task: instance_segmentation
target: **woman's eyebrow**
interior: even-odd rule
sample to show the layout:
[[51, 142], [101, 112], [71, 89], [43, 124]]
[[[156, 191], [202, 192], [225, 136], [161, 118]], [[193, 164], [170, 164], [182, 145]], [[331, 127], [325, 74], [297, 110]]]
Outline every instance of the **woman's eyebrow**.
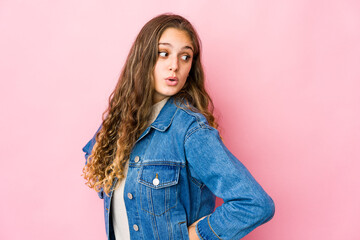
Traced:
[[193, 51], [194, 52], [193, 48], [190, 46], [186, 46], [181, 49], [189, 49]]
[[[165, 43], [159, 42], [158, 46], [159, 45], [163, 45], [173, 47], [170, 43], [163, 42]], [[185, 46], [181, 48], [184, 49], [189, 49], [193, 51], [194, 52], [193, 48], [190, 46]]]

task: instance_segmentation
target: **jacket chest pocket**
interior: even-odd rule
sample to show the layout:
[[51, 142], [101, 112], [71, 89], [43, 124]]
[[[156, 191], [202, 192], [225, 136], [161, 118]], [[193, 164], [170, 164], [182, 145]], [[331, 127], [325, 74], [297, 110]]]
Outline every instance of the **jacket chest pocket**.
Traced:
[[140, 201], [141, 209], [149, 213], [150, 214], [158, 216], [163, 214], [170, 209], [176, 206], [178, 193], [177, 192], [178, 184], [179, 180], [180, 166], [168, 165], [145, 165], [141, 167], [138, 178], [138, 182], [140, 183]]

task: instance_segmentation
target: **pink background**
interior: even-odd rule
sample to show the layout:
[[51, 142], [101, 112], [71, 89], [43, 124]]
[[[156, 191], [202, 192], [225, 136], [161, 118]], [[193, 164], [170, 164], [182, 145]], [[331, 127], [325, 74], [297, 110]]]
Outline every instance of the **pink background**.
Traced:
[[93, 191], [85, 186], [81, 174], [85, 160], [81, 149], [93, 135], [99, 124], [109, 96], [114, 87], [130, 46], [141, 27], [151, 18], [163, 12], [174, 12], [187, 17], [197, 28], [203, 43], [203, 59], [207, 77], [208, 89], [215, 103], [225, 144], [248, 168], [276, 202], [276, 213], [273, 220], [248, 235], [245, 239], [278, 240], [340, 240], [360, 240], [360, 176], [360, 2], [348, 0], [328, 1], [293, 0], [256, 1], [252, 0], [236, 1], [121, 1], [117, 0], [95, 1], [0, 0], [0, 77], [1, 131], [0, 150], [1, 170], [0, 239], [89, 239], [105, 239], [102, 202]]

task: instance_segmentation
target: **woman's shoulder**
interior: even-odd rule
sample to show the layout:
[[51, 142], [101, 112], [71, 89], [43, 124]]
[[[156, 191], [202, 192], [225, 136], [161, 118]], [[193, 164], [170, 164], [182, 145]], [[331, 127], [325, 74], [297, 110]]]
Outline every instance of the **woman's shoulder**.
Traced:
[[191, 104], [178, 101], [174, 101], [175, 106], [176, 104], [177, 110], [177, 114], [175, 114], [175, 116], [179, 122], [180, 123], [184, 125], [188, 125], [190, 129], [195, 127], [196, 128], [212, 128], [209, 124], [205, 116], [196, 108], [192, 105]]

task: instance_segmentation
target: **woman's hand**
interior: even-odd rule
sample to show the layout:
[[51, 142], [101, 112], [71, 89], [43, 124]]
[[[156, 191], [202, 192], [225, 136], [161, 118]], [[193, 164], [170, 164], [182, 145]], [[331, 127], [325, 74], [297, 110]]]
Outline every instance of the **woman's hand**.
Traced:
[[196, 233], [196, 226], [197, 222], [198, 222], [204, 218], [207, 216], [205, 216], [201, 218], [196, 221], [191, 225], [188, 227], [188, 231], [189, 239], [192, 240], [199, 240], [199, 239]]

